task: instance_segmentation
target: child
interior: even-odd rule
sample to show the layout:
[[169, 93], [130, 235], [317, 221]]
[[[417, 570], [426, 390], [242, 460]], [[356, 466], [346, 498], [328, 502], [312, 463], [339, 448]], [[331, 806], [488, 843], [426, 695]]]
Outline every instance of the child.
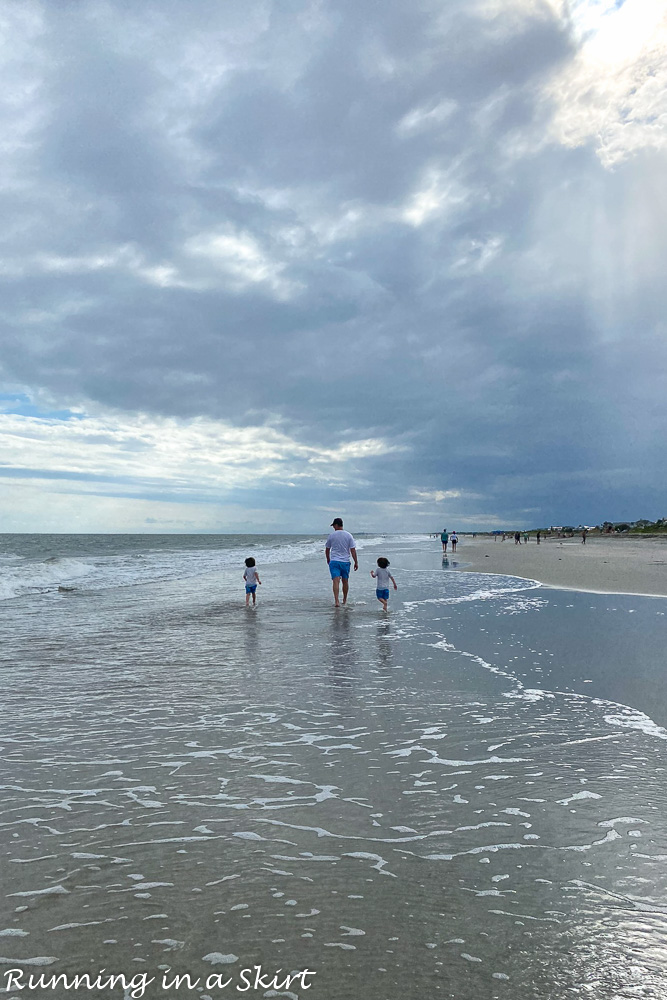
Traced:
[[253, 607], [256, 603], [256, 594], [257, 584], [261, 584], [256, 568], [255, 559], [249, 556], [245, 561], [246, 568], [243, 575], [245, 582], [245, 587], [246, 597], [245, 599], [246, 607], [249, 606], [250, 598], [252, 596]]
[[395, 580], [388, 569], [390, 564], [388, 559], [381, 557], [377, 561], [377, 565], [378, 569], [375, 571], [371, 570], [370, 574], [372, 578], [376, 579], [376, 596], [382, 605], [384, 612], [388, 611], [389, 587], [389, 581], [392, 582], [394, 590], [397, 591], [397, 585]]

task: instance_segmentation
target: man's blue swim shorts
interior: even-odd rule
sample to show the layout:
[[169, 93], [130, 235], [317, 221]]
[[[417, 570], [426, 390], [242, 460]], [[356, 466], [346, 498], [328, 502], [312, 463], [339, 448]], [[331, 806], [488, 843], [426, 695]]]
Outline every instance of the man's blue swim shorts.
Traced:
[[246, 594], [253, 594], [255, 593], [257, 589], [257, 585], [247, 585], [246, 583], [245, 590]]
[[389, 588], [386, 589], [376, 589], [376, 595], [378, 600], [389, 600]]
[[350, 568], [350, 562], [344, 562], [335, 560], [331, 560], [329, 566], [331, 578], [334, 579], [339, 577], [346, 581], [349, 578]]

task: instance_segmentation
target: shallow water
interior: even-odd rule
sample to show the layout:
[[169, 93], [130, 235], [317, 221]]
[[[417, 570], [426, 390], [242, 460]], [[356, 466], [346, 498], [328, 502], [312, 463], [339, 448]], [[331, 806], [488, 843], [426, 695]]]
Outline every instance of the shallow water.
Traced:
[[177, 995], [221, 996], [204, 982], [212, 972], [234, 978], [226, 993], [235, 996], [241, 968], [315, 970], [309, 991], [292, 984], [290, 994], [314, 998], [491, 997], [665, 997], [667, 809], [664, 656], [667, 601], [558, 592], [519, 580], [456, 572], [423, 542], [384, 543], [400, 586], [388, 618], [380, 614], [367, 572], [380, 550], [364, 549], [349, 609], [333, 611], [323, 559], [267, 565], [256, 610], [244, 609], [238, 570], [182, 581], [34, 596], [2, 605], [3, 791], [0, 825], [4, 839], [0, 971], [14, 967], [37, 973], [113, 971], [157, 976], [146, 996], [176, 995], [158, 988], [165, 968], [201, 978], [198, 988]]

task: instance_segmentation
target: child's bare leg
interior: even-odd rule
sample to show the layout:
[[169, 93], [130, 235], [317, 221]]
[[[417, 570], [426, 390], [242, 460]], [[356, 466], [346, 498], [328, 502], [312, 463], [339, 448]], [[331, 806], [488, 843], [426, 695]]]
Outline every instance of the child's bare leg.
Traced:
[[388, 602], [386, 599], [382, 599], [381, 602], [384, 611], [387, 612], [388, 610]]
[[250, 595], [248, 594], [246, 594], [245, 599], [245, 604], [247, 608], [249, 605]]

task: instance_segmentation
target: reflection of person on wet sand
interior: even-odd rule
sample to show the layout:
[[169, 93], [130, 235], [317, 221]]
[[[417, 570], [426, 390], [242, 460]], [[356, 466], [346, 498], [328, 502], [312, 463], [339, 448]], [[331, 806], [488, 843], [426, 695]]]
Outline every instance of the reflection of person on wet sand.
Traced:
[[393, 666], [393, 652], [391, 638], [391, 629], [390, 620], [382, 618], [378, 621], [377, 637], [378, 672], [383, 673], [390, 670]]
[[355, 648], [352, 640], [354, 635], [351, 629], [350, 616], [334, 614], [332, 617], [329, 635], [329, 646], [331, 657], [331, 666], [330, 675], [333, 685], [339, 689], [347, 689], [352, 686], [353, 676], [352, 672], [356, 664]]

